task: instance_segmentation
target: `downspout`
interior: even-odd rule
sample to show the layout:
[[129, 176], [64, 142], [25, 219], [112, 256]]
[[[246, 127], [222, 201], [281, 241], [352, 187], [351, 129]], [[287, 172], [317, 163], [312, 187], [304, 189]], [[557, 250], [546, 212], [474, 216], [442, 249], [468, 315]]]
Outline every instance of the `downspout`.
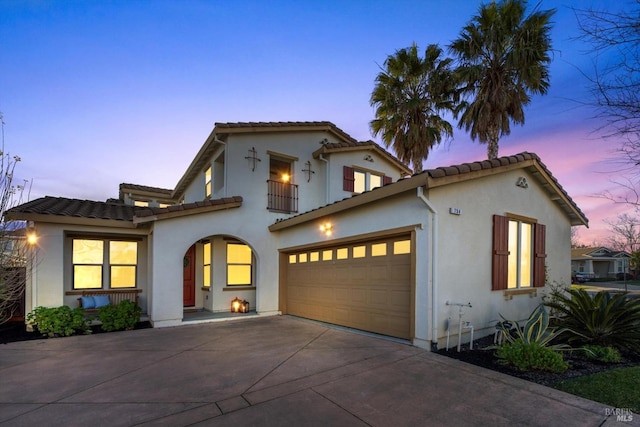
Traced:
[[324, 158], [323, 154], [320, 154], [318, 159], [326, 163], [326, 167], [325, 174], [326, 178], [325, 189], [325, 204], [329, 204], [330, 202], [329, 196], [330, 196], [329, 190], [330, 188], [330, 184], [329, 177], [330, 179], [329, 168], [329, 160]]
[[437, 351], [438, 341], [438, 308], [437, 304], [438, 298], [438, 253], [437, 249], [438, 233], [438, 216], [437, 212], [429, 200], [424, 194], [423, 186], [419, 186], [417, 189], [417, 197], [424, 202], [427, 208], [431, 213], [431, 231], [430, 235], [431, 247], [431, 261], [430, 266], [431, 270], [432, 306], [432, 326], [431, 349], [433, 351]]

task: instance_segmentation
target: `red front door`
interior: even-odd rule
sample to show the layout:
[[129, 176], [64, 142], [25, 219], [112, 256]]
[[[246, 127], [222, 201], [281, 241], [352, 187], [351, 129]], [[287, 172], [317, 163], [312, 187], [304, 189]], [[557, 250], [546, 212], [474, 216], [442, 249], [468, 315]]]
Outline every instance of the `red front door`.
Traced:
[[190, 247], [184, 257], [183, 266], [183, 305], [186, 307], [195, 305], [195, 245]]

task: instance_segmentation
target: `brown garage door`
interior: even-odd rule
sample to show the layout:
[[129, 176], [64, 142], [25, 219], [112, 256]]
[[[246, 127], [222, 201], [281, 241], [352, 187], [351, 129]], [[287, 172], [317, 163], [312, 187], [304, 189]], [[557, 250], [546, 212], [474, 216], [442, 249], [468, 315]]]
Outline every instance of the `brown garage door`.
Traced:
[[288, 254], [287, 267], [286, 311], [288, 314], [406, 339], [411, 338], [411, 247], [410, 236], [365, 242], [360, 242], [328, 248], [311, 249]]

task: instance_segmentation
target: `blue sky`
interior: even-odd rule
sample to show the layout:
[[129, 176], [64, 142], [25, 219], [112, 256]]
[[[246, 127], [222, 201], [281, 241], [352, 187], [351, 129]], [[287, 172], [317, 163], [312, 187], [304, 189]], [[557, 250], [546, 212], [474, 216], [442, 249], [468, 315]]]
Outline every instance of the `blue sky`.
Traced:
[[[422, 51], [430, 43], [449, 44], [480, 7], [479, 0], [454, 0], [218, 1], [73, 1], [0, 0], [0, 111], [4, 114], [6, 150], [23, 158], [16, 171], [17, 180], [32, 179], [31, 199], [47, 195], [96, 200], [117, 197], [119, 182], [173, 188], [212, 129], [215, 122], [258, 121], [330, 121], [360, 141], [373, 139], [368, 126], [375, 110], [368, 104], [376, 75], [388, 55], [415, 42]], [[500, 141], [500, 156], [526, 151], [536, 152], [591, 220], [591, 229], [579, 231], [583, 242], [603, 241], [607, 227], [602, 218], [612, 219], [625, 208], [592, 196], [614, 186], [615, 168], [609, 161], [616, 146], [614, 140], [603, 141], [594, 130], [599, 126], [592, 111], [581, 103], [589, 99], [582, 71], [591, 72], [588, 47], [577, 40], [577, 21], [571, 7], [608, 8], [611, 2], [599, 0], [542, 0], [542, 9], [557, 8], [552, 36], [554, 50], [549, 94], [535, 98], [526, 111], [525, 127], [512, 127], [512, 134]], [[464, 130], [456, 130], [453, 141], [436, 149], [424, 165], [429, 168], [485, 159], [487, 146], [472, 142]]]

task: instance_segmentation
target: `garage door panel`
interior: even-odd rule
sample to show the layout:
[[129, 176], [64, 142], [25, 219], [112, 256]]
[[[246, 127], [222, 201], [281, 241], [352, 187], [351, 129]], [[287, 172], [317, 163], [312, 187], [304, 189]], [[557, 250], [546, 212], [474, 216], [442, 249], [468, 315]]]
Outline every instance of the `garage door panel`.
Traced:
[[[316, 252], [324, 253], [332, 250], [332, 259], [315, 262], [288, 264], [287, 303], [287, 312], [293, 315], [402, 338], [410, 338], [411, 322], [411, 254], [393, 255], [394, 240], [409, 239], [409, 236], [376, 242], [355, 243], [330, 249], [310, 249], [300, 259], [312, 259], [309, 253]], [[386, 255], [379, 255], [382, 246], [386, 247]], [[359, 257], [353, 259], [354, 247], [360, 247], [355, 252]], [[375, 251], [371, 248], [374, 243], [378, 245]], [[341, 249], [339, 258], [337, 249]], [[380, 256], [372, 256], [373, 252]]]

